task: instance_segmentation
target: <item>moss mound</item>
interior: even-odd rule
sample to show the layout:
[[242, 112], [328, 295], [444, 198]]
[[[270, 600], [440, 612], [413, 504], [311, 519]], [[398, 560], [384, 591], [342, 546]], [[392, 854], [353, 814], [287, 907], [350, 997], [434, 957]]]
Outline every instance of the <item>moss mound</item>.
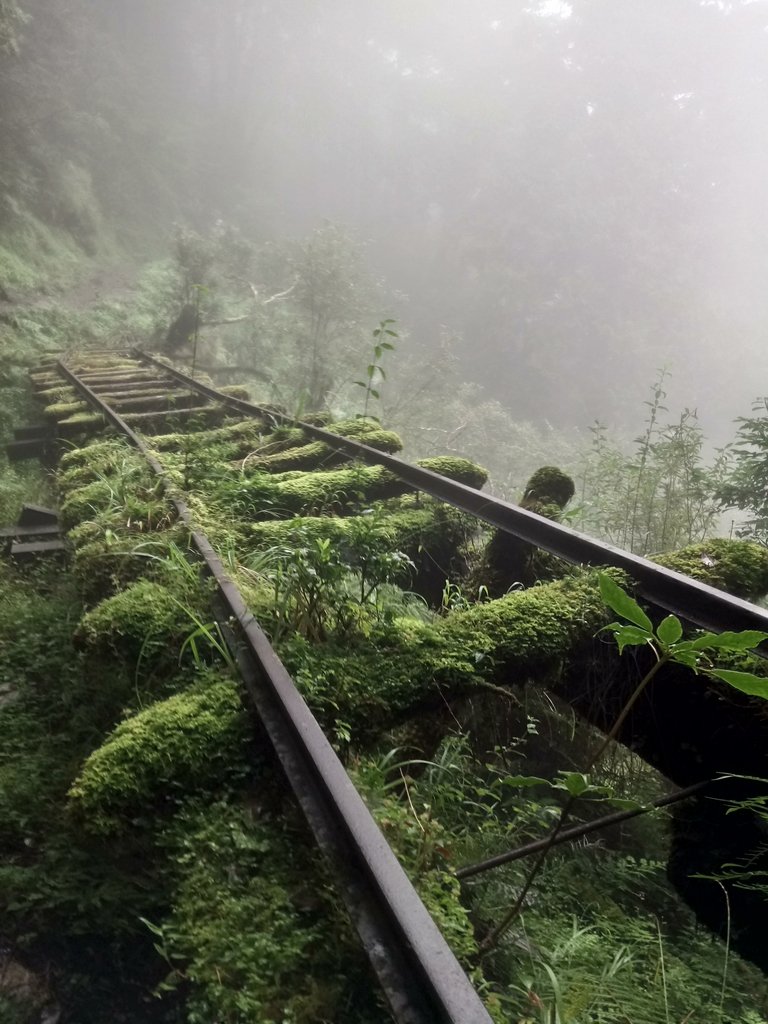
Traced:
[[206, 680], [187, 691], [155, 704], [118, 726], [86, 761], [69, 792], [70, 805], [90, 830], [107, 834], [145, 825], [147, 820], [173, 807], [180, 796], [211, 788], [243, 772], [249, 725], [235, 685], [232, 681]]
[[754, 542], [723, 539], [712, 539], [699, 544], [692, 545], [671, 553], [654, 556], [653, 561], [660, 565], [728, 592], [735, 596], [754, 601], [768, 593], [768, 549]]

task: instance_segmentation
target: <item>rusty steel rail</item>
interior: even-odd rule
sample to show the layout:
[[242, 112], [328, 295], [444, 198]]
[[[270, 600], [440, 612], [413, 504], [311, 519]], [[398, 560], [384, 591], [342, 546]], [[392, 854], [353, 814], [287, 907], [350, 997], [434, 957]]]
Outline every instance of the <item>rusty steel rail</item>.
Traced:
[[[162, 477], [181, 521], [189, 528], [193, 545], [217, 588], [217, 616], [230, 644], [247, 691], [320, 848], [330, 860], [342, 896], [398, 1024], [492, 1024], [488, 1012], [413, 887], [324, 734], [236, 587], [204, 533], [194, 529], [189, 508], [168, 483], [166, 473], [140, 436], [82, 380], [59, 360], [56, 368], [96, 411], [145, 456], [154, 472]], [[215, 401], [229, 402], [226, 396], [193, 382], [199, 391]], [[178, 372], [159, 363], [173, 377]]]
[[227, 396], [140, 350], [132, 350], [136, 357], [161, 368], [177, 381], [243, 415], [266, 417], [298, 425], [310, 436], [353, 458], [384, 466], [408, 484], [531, 544], [572, 563], [599, 566], [614, 566], [627, 572], [636, 583], [639, 593], [650, 602], [698, 627], [719, 632], [726, 630], [759, 630], [768, 633], [768, 610], [652, 562], [647, 559], [595, 539], [515, 505], [421, 467], [412, 465], [393, 455], [378, 451], [364, 444], [249, 402]]

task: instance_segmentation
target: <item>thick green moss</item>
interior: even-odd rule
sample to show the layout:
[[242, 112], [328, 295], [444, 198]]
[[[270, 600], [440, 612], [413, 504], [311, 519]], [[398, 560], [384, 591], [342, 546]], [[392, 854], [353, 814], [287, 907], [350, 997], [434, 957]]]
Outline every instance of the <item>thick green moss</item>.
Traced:
[[102, 532], [76, 547], [72, 563], [72, 570], [78, 582], [81, 595], [88, 604], [100, 600], [140, 579], [157, 579], [165, 570], [164, 559], [172, 543], [184, 551], [186, 540], [185, 531], [176, 529], [153, 533], [151, 539], [131, 534], [114, 534], [107, 537]]
[[130, 467], [135, 474], [142, 470], [146, 472], [146, 463], [122, 438], [94, 443], [65, 453], [61, 456], [57, 482], [61, 492], [67, 493], [103, 477], [125, 473]]
[[118, 726], [100, 747], [90, 755], [69, 792], [70, 805], [90, 830], [102, 833], [116, 833], [144, 824], [159, 812], [174, 808], [179, 797], [218, 786], [227, 778], [243, 773], [250, 728], [235, 685], [232, 681], [206, 681], [185, 692], [153, 705]]
[[122, 416], [126, 423], [145, 433], [151, 433], [156, 430], [166, 430], [172, 427], [194, 430], [204, 425], [209, 427], [218, 425], [227, 418], [228, 412], [221, 405], [201, 405], [188, 408], [168, 409], [144, 413], [138, 412], [127, 412]]
[[38, 392], [38, 397], [48, 405], [55, 403], [72, 402], [77, 400], [77, 393], [74, 387], [64, 385], [52, 387]]
[[[225, 495], [233, 499], [240, 512], [258, 518], [295, 515], [304, 513], [341, 512], [355, 504], [363, 503], [367, 504], [406, 493], [412, 489], [384, 467], [355, 464], [348, 468], [323, 472], [288, 472], [272, 475], [261, 473], [232, 482], [224, 488]], [[473, 486], [481, 486], [485, 479], [485, 471], [464, 459], [428, 459], [419, 464]]]
[[439, 710], [447, 696], [471, 692], [486, 681], [505, 688], [521, 685], [531, 677], [541, 684], [557, 678], [561, 663], [578, 648], [591, 643], [593, 635], [610, 619], [600, 597], [596, 573], [591, 572], [519, 592], [451, 615], [432, 624], [403, 618], [373, 634], [370, 643], [360, 642], [357, 647], [312, 647], [294, 638], [280, 650], [308, 699], [320, 714], [349, 721], [364, 734], [410, 716], [418, 708], [432, 704]]
[[555, 466], [544, 466], [535, 471], [527, 483], [521, 504], [526, 508], [533, 509], [533, 504], [554, 505], [562, 510], [575, 494], [575, 487], [572, 478]]
[[327, 511], [341, 511], [356, 500], [368, 502], [402, 492], [406, 488], [382, 467], [356, 466], [352, 468], [325, 472], [293, 472], [271, 475], [262, 472], [232, 482], [225, 490], [225, 496], [233, 498], [238, 511], [256, 518], [269, 518]]
[[45, 415], [57, 419], [66, 419], [73, 416], [78, 413], [88, 412], [90, 408], [86, 402], [80, 401], [65, 401], [47, 405], [44, 411]]
[[60, 460], [60, 467], [64, 470], [101, 462], [106, 454], [113, 455], [117, 452], [121, 452], [126, 455], [136, 455], [135, 451], [122, 437], [108, 440], [92, 442], [69, 450], [63, 453]]
[[84, 411], [75, 413], [63, 419], [58, 419], [58, 432], [63, 437], [68, 437], [77, 435], [77, 434], [99, 428], [105, 425], [104, 419], [100, 413]]
[[168, 979], [184, 983], [185, 1019], [203, 1022], [289, 1024], [379, 1024], [386, 1016], [376, 986], [369, 983], [369, 969], [322, 861], [305, 829], [220, 801], [212, 806], [183, 812], [173, 825], [179, 878], [170, 916], [163, 930], [162, 946], [179, 967]]
[[83, 617], [75, 633], [79, 641], [91, 646], [122, 651], [131, 656], [148, 655], [161, 650], [175, 658], [185, 637], [196, 627], [187, 607], [199, 614], [201, 610], [196, 605], [193, 597], [183, 585], [175, 590], [150, 580], [140, 580], [116, 595], [105, 599]]
[[425, 498], [418, 504], [406, 500], [403, 508], [398, 502], [377, 506], [360, 516], [339, 517], [327, 516], [272, 520], [249, 524], [248, 533], [239, 551], [287, 550], [313, 543], [318, 539], [329, 539], [344, 558], [348, 553], [350, 566], [357, 566], [372, 545], [403, 553], [410, 559], [413, 568], [403, 576], [408, 589], [420, 594], [431, 603], [439, 604], [446, 578], [460, 573], [464, 566], [461, 551], [476, 527], [474, 520], [441, 503]]
[[[60, 516], [65, 528], [71, 529], [87, 521], [99, 520], [102, 534], [105, 529], [145, 533], [167, 525], [175, 520], [175, 509], [165, 495], [162, 479], [155, 476], [144, 457], [121, 440], [111, 440], [90, 445], [63, 455], [58, 481], [61, 494]], [[94, 537], [85, 536], [86, 541]]]
[[219, 387], [217, 390], [229, 397], [244, 401], [249, 401], [250, 397], [248, 388], [240, 385], [226, 385], [228, 386]]
[[[277, 453], [249, 459], [248, 468], [254, 470], [265, 470], [269, 472], [278, 473], [294, 470], [311, 470], [343, 464], [349, 461], [349, 457], [320, 441], [316, 441]], [[398, 435], [390, 431], [379, 430], [365, 432], [361, 436], [367, 445], [381, 451], [393, 453], [402, 450], [402, 442]]]
[[442, 543], [444, 533], [450, 533], [452, 542], [464, 536], [469, 523], [462, 514], [433, 502], [425, 502], [419, 507], [391, 510], [384, 507], [373, 510], [365, 515], [342, 518], [328, 517], [297, 517], [290, 520], [272, 520], [250, 524], [248, 528], [249, 547], [261, 549], [290, 545], [298, 533], [311, 541], [317, 538], [327, 538], [341, 545], [362, 527], [370, 523], [377, 535], [389, 541], [393, 547], [402, 550], [418, 545]]
[[[493, 530], [478, 565], [473, 570], [470, 583], [473, 591], [484, 585], [492, 597], [499, 597], [515, 585], [529, 587], [537, 582], [552, 579], [567, 572], [567, 566], [555, 557], [502, 530]], [[573, 479], [556, 467], [546, 466], [537, 470], [529, 480], [520, 503], [521, 507], [556, 522], [575, 491]]]
[[171, 391], [167, 390], [156, 392], [121, 393], [109, 401], [123, 417], [131, 413], [162, 412], [180, 410], [198, 404], [201, 400], [199, 395], [192, 391], [177, 390]]
[[67, 529], [84, 521], [97, 517], [102, 519], [105, 525], [124, 528], [137, 532], [147, 532], [169, 524], [175, 519], [173, 507], [163, 495], [159, 479], [147, 482], [134, 478], [129, 478], [122, 481], [100, 478], [72, 491], [61, 505], [60, 516], [62, 523]]
[[655, 556], [652, 560], [663, 566], [745, 599], [756, 600], [768, 593], [768, 549], [754, 542], [723, 539], [710, 540], [667, 554]]
[[457, 457], [442, 456], [418, 460], [417, 465], [472, 487], [479, 489], [485, 484], [488, 478], [488, 471], [466, 459]]

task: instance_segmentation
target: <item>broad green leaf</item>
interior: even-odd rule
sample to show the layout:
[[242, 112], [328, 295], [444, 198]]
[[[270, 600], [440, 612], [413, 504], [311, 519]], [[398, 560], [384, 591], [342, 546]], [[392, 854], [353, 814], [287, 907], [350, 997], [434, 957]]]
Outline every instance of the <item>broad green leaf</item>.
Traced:
[[599, 577], [600, 592], [603, 600], [614, 612], [650, 633], [653, 631], [652, 623], [646, 614], [634, 600], [613, 581], [608, 575], [601, 573]]
[[378, 400], [380, 398], [380, 394], [378, 390], [371, 388], [370, 391], [370, 395], [374, 398]]
[[653, 634], [634, 625], [626, 625], [618, 623], [614, 623], [605, 628], [612, 630], [621, 654], [626, 646], [636, 646], [650, 643], [653, 639]]
[[711, 669], [707, 674], [720, 679], [736, 689], [747, 694], [758, 696], [768, 700], [768, 678], [762, 678], [751, 673], [731, 670]]
[[[394, 351], [395, 347], [392, 343], [388, 342], [381, 342], [379, 346], [382, 350]], [[398, 335], [393, 335], [396, 336]]]
[[680, 621], [675, 615], [668, 615], [657, 627], [656, 634], [660, 641], [667, 646], [674, 644], [682, 637], [683, 631]]
[[619, 810], [640, 810], [644, 809], [646, 805], [636, 800], [625, 798], [611, 797], [608, 802]]
[[687, 666], [695, 671], [699, 666], [699, 658], [696, 652], [686, 649], [682, 650], [674, 649], [672, 655], [672, 660], [677, 663]]
[[718, 634], [712, 633], [707, 633], [695, 639], [693, 645], [695, 650], [715, 649], [742, 652], [756, 647], [768, 638], [768, 633], [754, 630], [746, 630], [740, 632], [726, 631]]
[[572, 797], [577, 797], [589, 790], [590, 784], [588, 776], [582, 773], [576, 772], [562, 772], [560, 780], [556, 784], [558, 788], [564, 788]]
[[382, 355], [383, 350], [381, 345], [377, 344], [374, 347], [375, 358], [380, 359]]
[[509, 786], [517, 788], [528, 787], [538, 785], [552, 785], [550, 781], [541, 777], [525, 776], [520, 775], [516, 776], [508, 776], [503, 779], [503, 784]]

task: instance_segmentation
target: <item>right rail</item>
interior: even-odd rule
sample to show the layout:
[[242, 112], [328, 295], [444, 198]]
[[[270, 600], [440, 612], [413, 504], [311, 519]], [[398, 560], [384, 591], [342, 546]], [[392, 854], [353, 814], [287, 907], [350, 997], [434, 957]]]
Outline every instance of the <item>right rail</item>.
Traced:
[[575, 564], [614, 566], [627, 572], [637, 583], [639, 592], [650, 602], [696, 626], [718, 632], [726, 630], [759, 630], [768, 633], [768, 610], [607, 543], [602, 542], [505, 501], [356, 441], [252, 403], [228, 396], [140, 350], [133, 350], [137, 357], [165, 371], [179, 383], [246, 416], [269, 417], [301, 427], [308, 435], [349, 456], [369, 463], [382, 465], [408, 484], [531, 544]]

